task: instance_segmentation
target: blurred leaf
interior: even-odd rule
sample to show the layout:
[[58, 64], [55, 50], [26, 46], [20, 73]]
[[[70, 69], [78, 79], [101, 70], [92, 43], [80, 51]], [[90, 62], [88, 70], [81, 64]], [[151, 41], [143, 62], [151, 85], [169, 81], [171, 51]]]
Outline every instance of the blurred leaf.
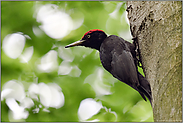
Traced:
[[[9, 58], [2, 49], [1, 56], [1, 89], [6, 82], [13, 79], [21, 81], [25, 89], [28, 98], [28, 89], [31, 84], [34, 83], [38, 84], [42, 82], [46, 84], [49, 83], [55, 83], [60, 86], [65, 98], [64, 106], [59, 109], [48, 107], [45, 112], [45, 107], [38, 101], [34, 100], [34, 106], [29, 109], [25, 108], [29, 113], [28, 118], [25, 119], [26, 122], [79, 122], [78, 114], [78, 109], [81, 101], [87, 98], [92, 98], [103, 103], [102, 104], [106, 109], [102, 108], [99, 113], [88, 119], [88, 121], [92, 120], [106, 122], [151, 122], [153, 121], [152, 110], [150, 103], [144, 101], [137, 91], [136, 91], [127, 85], [121, 82], [116, 79], [102, 67], [100, 60], [98, 51], [83, 47], [76, 47], [72, 48], [68, 51], [62, 51], [59, 49], [64, 49], [64, 46], [75, 41], [80, 40], [85, 32], [96, 28], [104, 30], [107, 34], [120, 35], [122, 32], [130, 35], [129, 29], [129, 25], [126, 23], [124, 14], [126, 7], [125, 2], [119, 1], [45, 1], [1, 1], [1, 45], [2, 47], [2, 42], [6, 35], [18, 32], [28, 35], [31, 39], [26, 39], [25, 47], [23, 51], [27, 48], [33, 46], [34, 51], [31, 59], [26, 63], [21, 63], [19, 58], [15, 59]], [[35, 17], [36, 7], [47, 4], [53, 4], [58, 6], [58, 10], [66, 12], [73, 20], [78, 20], [83, 18], [84, 20], [80, 27], [72, 31], [66, 36], [58, 41], [49, 37], [44, 31], [38, 27], [42, 24], [37, 22]], [[57, 70], [50, 72], [40, 72], [37, 67], [41, 58], [51, 50], [57, 51], [57, 58], [58, 66], [64, 61], [72, 68], [71, 72], [64, 75], [59, 75]], [[91, 82], [96, 80], [100, 85], [103, 84], [109, 88], [112, 94], [106, 95], [97, 95], [93, 87], [90, 83], [83, 83], [90, 74], [94, 77]], [[4, 99], [1, 103], [1, 122], [10, 122], [9, 111], [10, 111]], [[97, 72], [99, 68], [103, 70], [101, 76], [97, 77]], [[39, 112], [35, 113], [35, 108], [39, 108]], [[42, 35], [35, 34], [35, 28], [40, 34]], [[109, 15], [114, 12], [116, 10], [113, 16]], [[142, 69], [138, 70], [143, 73]]]

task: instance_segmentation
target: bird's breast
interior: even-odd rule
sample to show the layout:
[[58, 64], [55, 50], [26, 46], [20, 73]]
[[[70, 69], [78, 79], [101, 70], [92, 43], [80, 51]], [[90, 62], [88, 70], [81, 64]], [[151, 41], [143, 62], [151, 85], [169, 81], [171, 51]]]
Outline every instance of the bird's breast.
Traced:
[[110, 72], [111, 70], [111, 68], [112, 56], [110, 52], [111, 51], [108, 51], [102, 48], [100, 51], [100, 59], [103, 66], [106, 70]]

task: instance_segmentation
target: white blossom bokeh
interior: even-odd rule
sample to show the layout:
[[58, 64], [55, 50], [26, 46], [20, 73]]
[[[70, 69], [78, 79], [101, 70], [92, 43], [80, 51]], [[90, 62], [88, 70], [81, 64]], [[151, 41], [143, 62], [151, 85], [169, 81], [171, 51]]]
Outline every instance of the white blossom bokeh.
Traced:
[[20, 81], [16, 80], [10, 80], [3, 85], [1, 95], [1, 101], [5, 100], [6, 103], [10, 110], [9, 111], [9, 117], [10, 121], [22, 121], [22, 119], [26, 119], [29, 115], [29, 112], [25, 109], [30, 109], [30, 108], [35, 106], [34, 101], [40, 102], [40, 105], [31, 111], [35, 112], [33, 113], [37, 113], [39, 112], [39, 108], [45, 107], [43, 110], [44, 111], [49, 111], [48, 108], [51, 107], [56, 108], [56, 109], [60, 108], [64, 105], [65, 101], [65, 98], [61, 88], [55, 83], [47, 83], [49, 84], [41, 83], [38, 84], [34, 83], [30, 84], [29, 88], [28, 86], [28, 91], [26, 91], [24, 86]]

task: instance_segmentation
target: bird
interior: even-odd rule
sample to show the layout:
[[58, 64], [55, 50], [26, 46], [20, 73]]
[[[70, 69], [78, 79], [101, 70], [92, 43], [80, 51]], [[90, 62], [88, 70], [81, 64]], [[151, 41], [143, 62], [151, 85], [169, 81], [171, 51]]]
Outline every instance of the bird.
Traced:
[[132, 43], [129, 42], [118, 36], [114, 35], [107, 36], [105, 32], [103, 30], [97, 29], [93, 29], [88, 31], [83, 35], [83, 36], [81, 40], [77, 41], [66, 46], [64, 47], [67, 48], [77, 46], [83, 46], [98, 50], [100, 54], [100, 59], [102, 64], [104, 68], [116, 78], [120, 81], [130, 86], [137, 91], [138, 91], [142, 98], [146, 101], [147, 101], [146, 96], [152, 105], [152, 99], [150, 83], [147, 80], [139, 71], [138, 73], [138, 61], [136, 53], [136, 46]]

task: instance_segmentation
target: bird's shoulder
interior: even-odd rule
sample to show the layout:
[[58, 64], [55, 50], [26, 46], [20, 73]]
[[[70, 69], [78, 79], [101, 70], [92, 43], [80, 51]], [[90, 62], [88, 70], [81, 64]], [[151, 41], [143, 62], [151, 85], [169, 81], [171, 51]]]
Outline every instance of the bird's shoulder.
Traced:
[[130, 48], [132, 44], [130, 42], [126, 41], [122, 38], [118, 36], [114, 35], [111, 35], [109, 36], [105, 39], [101, 45], [101, 48], [106, 49], [108, 49], [108, 51], [112, 51], [113, 49], [117, 50], [121, 51], [119, 50], [123, 50], [130, 51]]
[[126, 68], [126, 66], [120, 65], [118, 64], [123, 64], [121, 63], [128, 64], [130, 61], [130, 64], [133, 64], [133, 58], [131, 54], [130, 49], [128, 47], [129, 44], [125, 42], [128, 42], [126, 41], [122, 38], [115, 35], [110, 35], [112, 36], [107, 37], [101, 45], [100, 50], [100, 57], [102, 64], [106, 70], [107, 69], [110, 72], [116, 68], [117, 64], [119, 68], [124, 67]]

